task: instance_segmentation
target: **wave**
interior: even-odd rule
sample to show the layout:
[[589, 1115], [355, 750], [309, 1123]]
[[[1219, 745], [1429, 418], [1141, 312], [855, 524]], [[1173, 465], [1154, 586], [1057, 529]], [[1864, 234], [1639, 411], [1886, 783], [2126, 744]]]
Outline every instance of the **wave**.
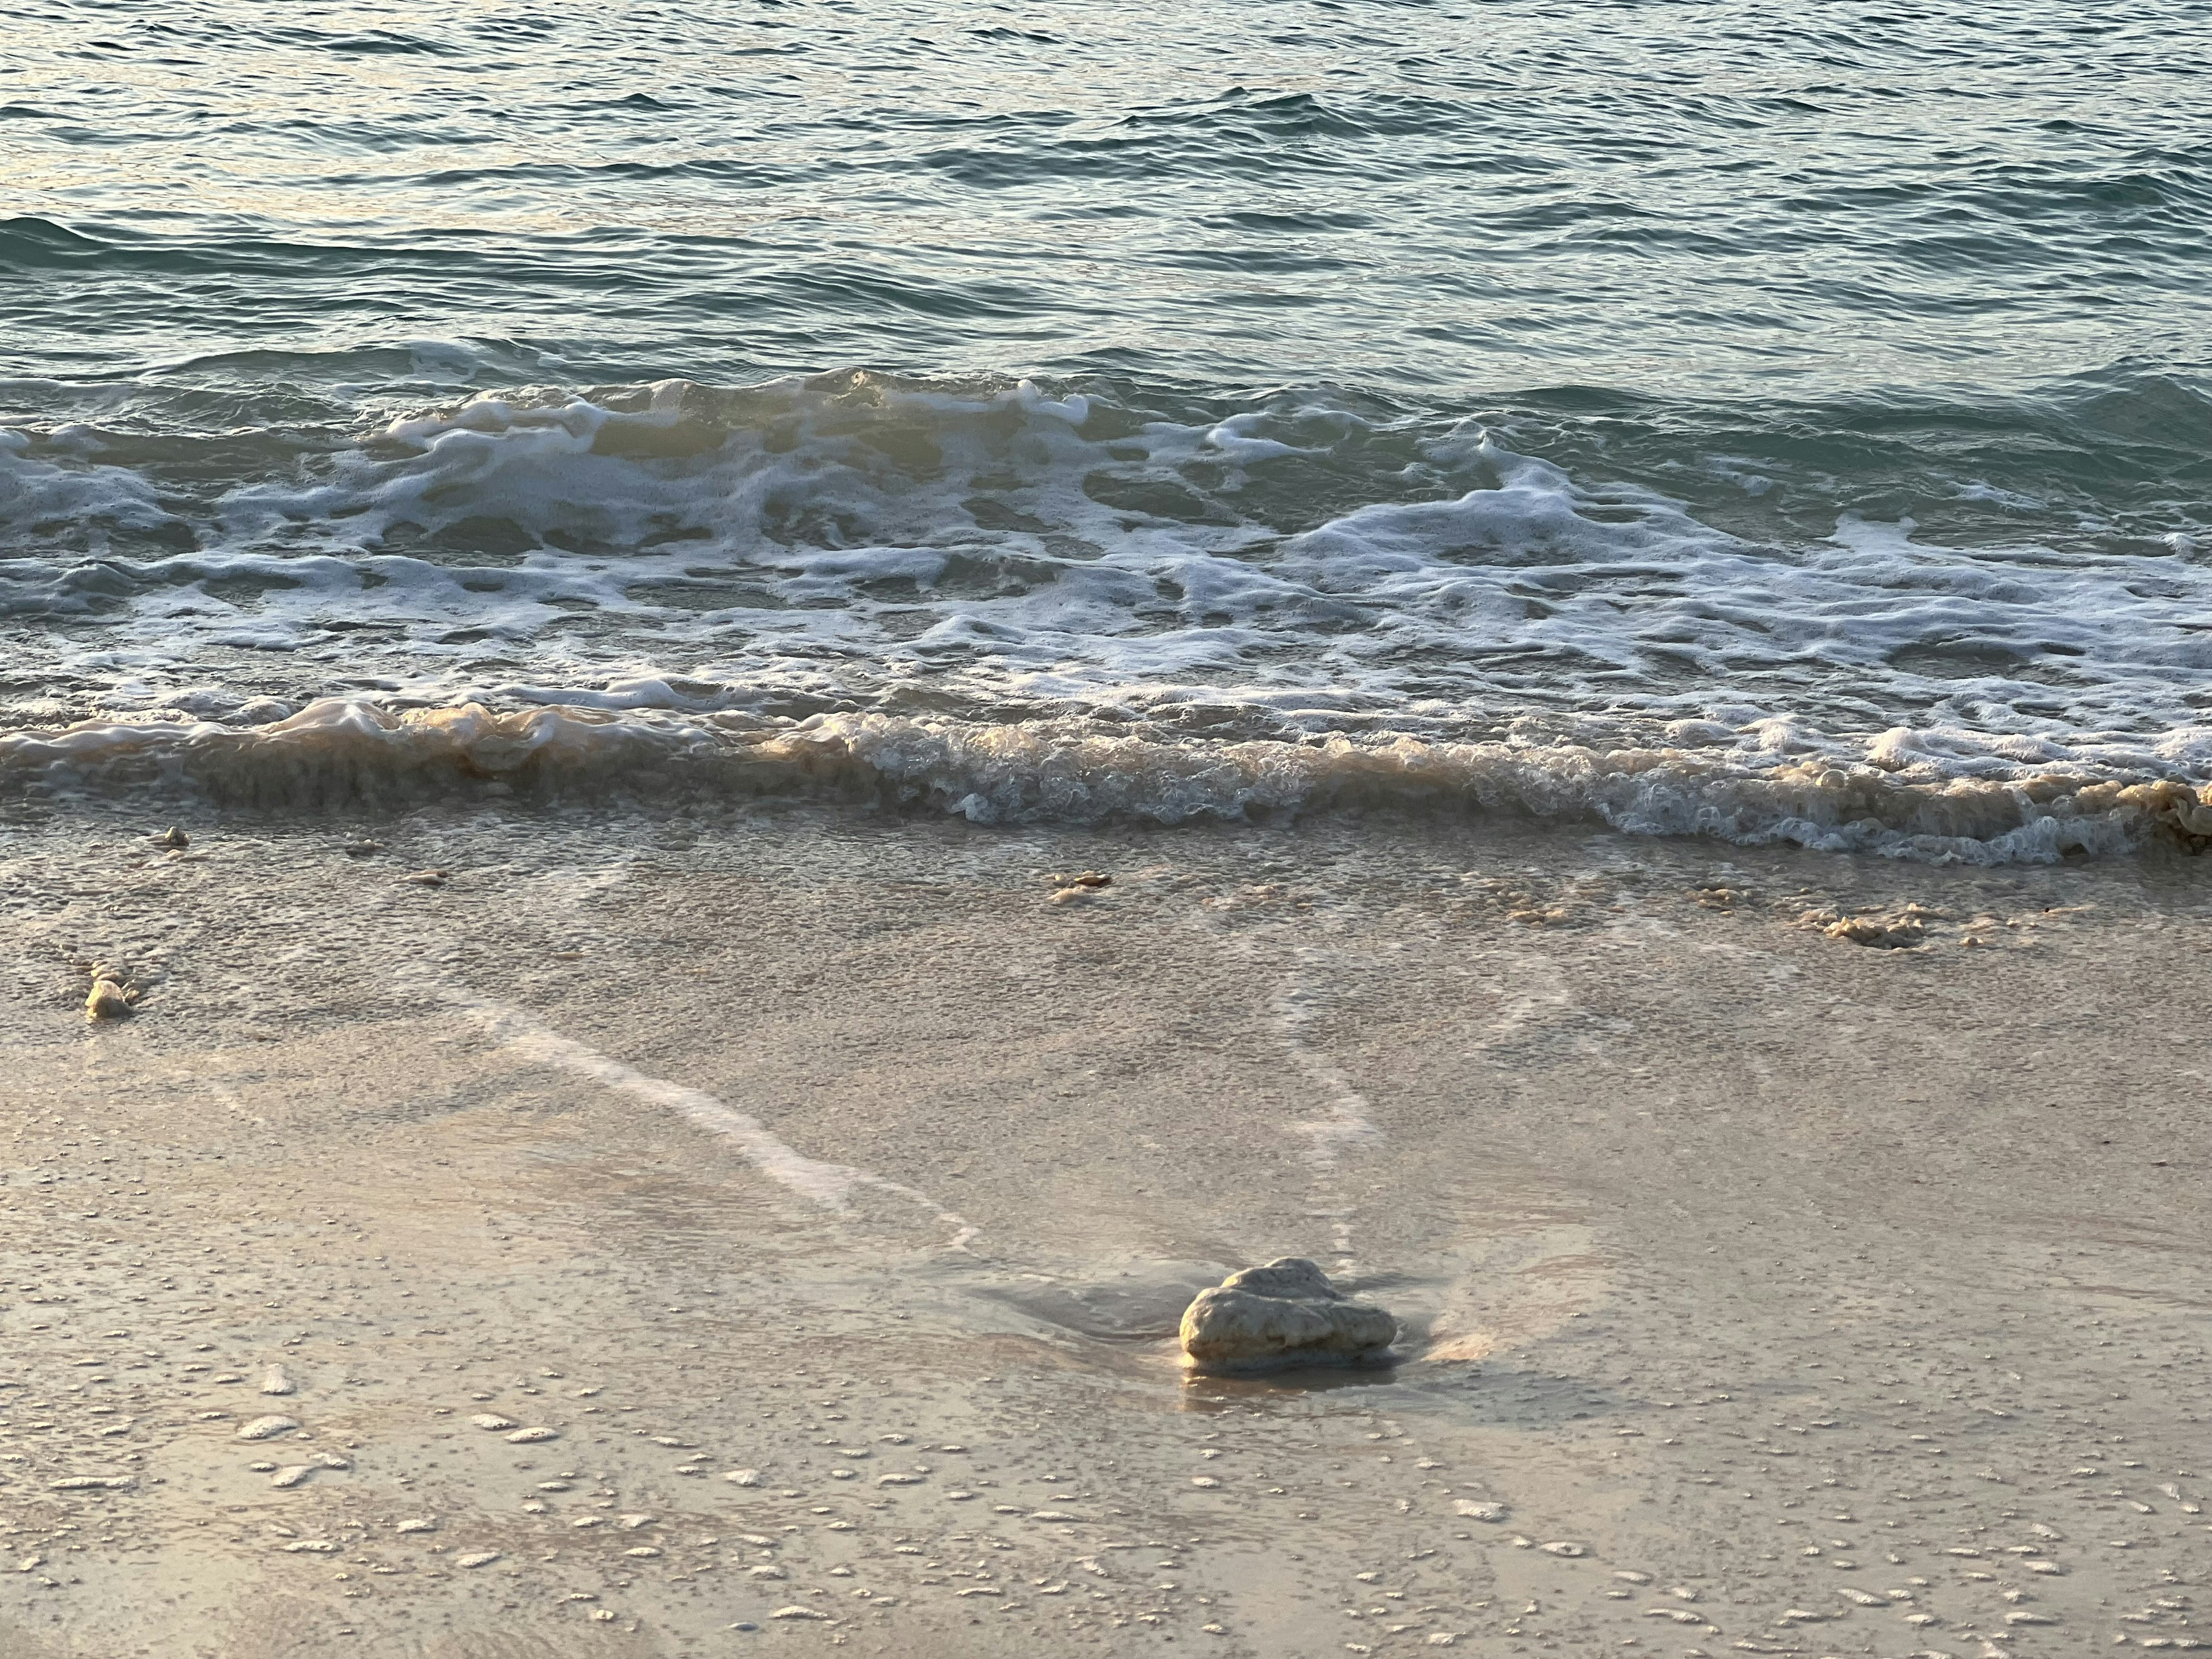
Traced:
[[1318, 812], [1376, 808], [1455, 814], [1495, 812], [1607, 825], [1625, 831], [1972, 864], [2051, 861], [2071, 853], [2112, 855], [2164, 844], [2197, 853], [2212, 845], [2212, 787], [2017, 765], [2008, 777], [1940, 775], [1925, 733], [1893, 732], [1857, 757], [1754, 757], [1709, 746], [1716, 733], [1681, 730], [1679, 744], [1607, 748], [1567, 739], [1455, 743], [1396, 737], [1231, 740], [1118, 734], [1075, 719], [1000, 725], [842, 714], [781, 722], [728, 714], [693, 718], [565, 706], [497, 713], [476, 704], [398, 713], [362, 700], [329, 699], [265, 726], [245, 731], [206, 721], [85, 723], [60, 732], [0, 734], [0, 787], [54, 799], [116, 787], [185, 791], [225, 805], [311, 808], [495, 796], [571, 800], [665, 792], [833, 798], [957, 814], [981, 823], [1279, 820]]
[[[129, 647], [135, 665], [231, 646], [349, 665], [357, 678], [434, 677], [446, 698], [506, 678], [518, 652], [573, 683], [641, 660], [692, 676], [751, 682], [832, 659], [900, 672], [1054, 676], [1062, 695], [1100, 695], [1130, 681], [1200, 683], [1271, 695], [1336, 690], [1383, 700], [1621, 707], [1680, 716], [1783, 707], [1862, 728], [1936, 719], [2023, 733], [2144, 732], [2194, 724], [2194, 689], [2212, 663], [2212, 578], [2185, 532], [2115, 549], [2025, 538], [1934, 544], [1915, 521], [1842, 511], [1806, 540], [1795, 525], [1757, 520], [1777, 477], [1743, 456], [1704, 455], [1681, 495], [1569, 469], [1518, 447], [1521, 417], [1413, 412], [1320, 388], [1233, 403], [991, 381], [917, 381], [859, 372], [732, 389], [673, 381], [590, 392], [536, 388], [465, 398], [348, 434], [286, 428], [200, 442], [78, 424], [0, 436], [0, 615], [58, 623], [103, 618], [102, 653]], [[1992, 526], [2024, 511], [2020, 493], [1967, 477], [1943, 487]], [[82, 645], [57, 632], [50, 678], [65, 682]], [[1734, 492], [1732, 528], [1709, 522], [1715, 490]]]

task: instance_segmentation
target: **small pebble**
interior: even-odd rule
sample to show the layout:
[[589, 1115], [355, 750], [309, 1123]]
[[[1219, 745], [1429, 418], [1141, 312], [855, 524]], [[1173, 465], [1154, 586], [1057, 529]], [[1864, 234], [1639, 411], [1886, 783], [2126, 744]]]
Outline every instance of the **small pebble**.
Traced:
[[120, 1018], [132, 1012], [133, 1003], [131, 994], [125, 986], [106, 970], [96, 969], [84, 1005], [87, 1021], [94, 1022]]

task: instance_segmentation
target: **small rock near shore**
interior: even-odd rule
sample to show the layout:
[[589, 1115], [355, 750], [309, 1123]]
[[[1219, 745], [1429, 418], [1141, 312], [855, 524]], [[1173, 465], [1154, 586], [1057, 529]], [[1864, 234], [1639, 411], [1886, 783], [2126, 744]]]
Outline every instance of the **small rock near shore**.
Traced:
[[135, 993], [115, 969], [100, 963], [93, 968], [90, 986], [84, 1005], [86, 1020], [94, 1022], [124, 1018], [131, 1012], [137, 1000]]
[[1313, 1261], [1301, 1258], [1284, 1258], [1231, 1275], [1222, 1285], [1200, 1292], [1183, 1315], [1180, 1333], [1183, 1350], [1194, 1370], [1210, 1372], [1254, 1371], [1299, 1364], [1373, 1363], [1382, 1358], [1397, 1334], [1397, 1321], [1384, 1310], [1352, 1300], [1339, 1291]]

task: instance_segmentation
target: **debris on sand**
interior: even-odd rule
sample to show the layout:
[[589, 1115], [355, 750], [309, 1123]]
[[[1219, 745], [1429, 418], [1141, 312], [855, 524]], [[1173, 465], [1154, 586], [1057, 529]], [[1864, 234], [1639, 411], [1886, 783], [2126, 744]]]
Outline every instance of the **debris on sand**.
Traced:
[[181, 850], [190, 846], [190, 838], [179, 827], [173, 824], [164, 831], [149, 838], [154, 845], [173, 850]]
[[1047, 878], [1054, 890], [1048, 901], [1055, 903], [1086, 903], [1112, 884], [1112, 876], [1095, 871], [1084, 871], [1072, 873], [1054, 872]]
[[1194, 1370], [1211, 1372], [1259, 1370], [1295, 1364], [1369, 1363], [1380, 1359], [1397, 1334], [1396, 1319], [1380, 1308], [1352, 1300], [1337, 1290], [1313, 1261], [1301, 1258], [1285, 1258], [1231, 1275], [1222, 1285], [1200, 1292], [1186, 1310], [1180, 1328], [1182, 1345]]
[[1927, 922], [1944, 919], [1941, 912], [1911, 902], [1892, 913], [1870, 912], [1849, 915], [1832, 909], [1809, 909], [1801, 913], [1796, 925], [1818, 932], [1832, 939], [1879, 948], [1914, 948], [1927, 943]]

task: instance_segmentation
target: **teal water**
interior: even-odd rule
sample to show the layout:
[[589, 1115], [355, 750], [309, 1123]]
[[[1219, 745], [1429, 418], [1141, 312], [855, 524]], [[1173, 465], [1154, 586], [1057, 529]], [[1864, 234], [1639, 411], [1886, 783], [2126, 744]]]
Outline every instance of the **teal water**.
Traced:
[[[812, 4], [276, 8], [43, 3], [12, 9], [0, 67], [0, 722], [34, 744], [74, 723], [259, 731], [317, 706], [595, 709], [663, 726], [714, 715], [920, 721], [959, 744], [1016, 727], [1068, 766], [1065, 732], [1144, 731], [1151, 742], [1450, 743], [1700, 757], [1698, 777], [1826, 776], [1917, 787], [2212, 778], [2212, 5], [2160, 0], [2106, 17], [2067, 6], [1209, 3], [1016, 9]], [[1936, 833], [1899, 807], [1863, 835], [1841, 797], [1741, 818], [1676, 802], [1653, 822], [1860, 846]], [[1234, 790], [1171, 810], [1242, 811]]]

